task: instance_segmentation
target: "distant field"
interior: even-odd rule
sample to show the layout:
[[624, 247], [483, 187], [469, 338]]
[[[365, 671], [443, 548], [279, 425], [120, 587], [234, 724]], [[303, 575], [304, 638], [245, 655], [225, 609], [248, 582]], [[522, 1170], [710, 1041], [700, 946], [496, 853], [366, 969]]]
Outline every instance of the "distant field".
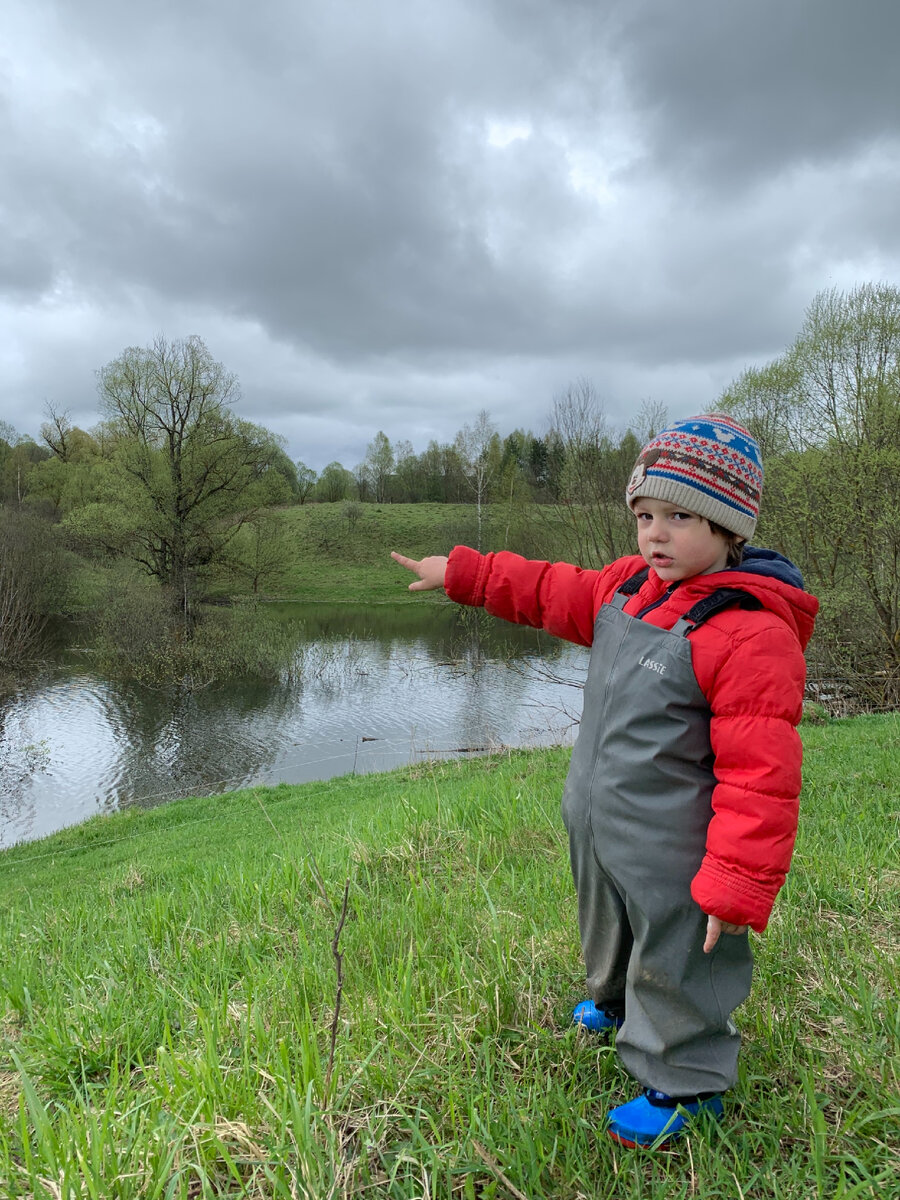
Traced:
[[[410, 594], [407, 588], [413, 577], [390, 560], [392, 549], [412, 557], [448, 553], [455, 544], [478, 545], [477, 509], [472, 504], [375, 504], [344, 501], [273, 509], [263, 515], [275, 519], [278, 571], [268, 573], [259, 583], [255, 594], [261, 599], [326, 603], [423, 603], [446, 602], [442, 594]], [[513, 515], [506, 504], [493, 504], [484, 508], [481, 541], [483, 550], [515, 549], [538, 558], [542, 554], [533, 548], [539, 542], [559, 553], [564, 542], [554, 525], [557, 517], [551, 505], [529, 510], [530, 529], [521, 509]], [[107, 589], [121, 588], [128, 578], [147, 579], [133, 564], [91, 560], [77, 570], [78, 583], [69, 605], [75, 611], [87, 611], [103, 605]], [[226, 570], [203, 580], [208, 595], [215, 600], [251, 595], [252, 586], [246, 577]], [[250, 533], [244, 528], [236, 543], [246, 545]]]
[[[407, 588], [413, 577], [393, 563], [389, 556], [391, 549], [415, 557], [449, 552], [455, 543], [476, 544], [477, 534], [475, 511], [472, 505], [426, 504], [351, 504], [340, 502], [332, 504], [306, 505], [285, 510], [283, 516], [296, 540], [296, 558], [291, 561], [279, 595], [286, 599], [338, 602], [423, 601], [422, 595], [410, 595]], [[483, 540], [486, 548], [494, 548], [487, 539], [504, 533], [495, 515], [485, 523]]]

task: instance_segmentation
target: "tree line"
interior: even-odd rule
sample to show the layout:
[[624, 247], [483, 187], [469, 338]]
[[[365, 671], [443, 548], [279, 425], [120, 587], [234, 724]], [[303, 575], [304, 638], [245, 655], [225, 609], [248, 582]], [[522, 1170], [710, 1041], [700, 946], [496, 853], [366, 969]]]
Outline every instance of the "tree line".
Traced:
[[[112, 640], [132, 645], [151, 621], [134, 573], [153, 582], [181, 644], [193, 638], [211, 588], [257, 593], [277, 574], [286, 549], [285, 530], [276, 515], [288, 505], [344, 502], [352, 520], [353, 506], [399, 502], [472, 503], [479, 546], [487, 507], [503, 498], [508, 509], [600, 501], [607, 456], [619, 456], [623, 470], [637, 452], [638, 438], [631, 430], [617, 441], [602, 426], [599, 399], [590, 381], [577, 382], [556, 402], [556, 419], [544, 437], [520, 429], [502, 438], [485, 410], [446, 445], [434, 441], [418, 455], [407, 441], [394, 444], [379, 430], [354, 470], [332, 461], [320, 474], [288, 457], [283, 438], [238, 416], [239, 388], [236, 380], [197, 337], [171, 341], [159, 337], [149, 347], [129, 348], [97, 372], [101, 421], [89, 431], [73, 425], [67, 413], [49, 409], [38, 442], [0, 426], [0, 663], [15, 664], [35, 653], [47, 616], [66, 607], [64, 580], [84, 565], [123, 566], [113, 587], [134, 593], [128, 610], [141, 615], [110, 634]], [[117, 595], [88, 596], [86, 607], [112, 611], [122, 606]], [[588, 487], [587, 457], [597, 468]], [[84, 590], [68, 607], [85, 607]]]
[[[168, 342], [160, 337], [149, 347], [128, 349], [97, 373], [102, 419], [90, 432], [72, 426], [65, 413], [49, 412], [38, 443], [0, 424], [0, 660], [12, 663], [34, 653], [46, 615], [59, 610], [67, 566], [87, 562], [123, 563], [153, 582], [182, 641], [190, 640], [212, 577], [257, 592], [282, 553], [276, 514], [288, 505], [343, 502], [351, 519], [355, 505], [433, 502], [472, 505], [477, 544], [491, 513], [490, 544], [596, 567], [634, 548], [632, 522], [623, 503], [624, 486], [641, 445], [668, 420], [664, 407], [644, 403], [625, 430], [612, 426], [593, 382], [578, 379], [554, 400], [544, 434], [518, 429], [502, 436], [485, 410], [446, 445], [433, 441], [421, 452], [378, 431], [355, 469], [333, 461], [319, 473], [289, 458], [282, 438], [237, 416], [238, 384], [197, 337]], [[710, 407], [728, 411], [748, 426], [762, 445], [766, 474], [758, 541], [783, 552], [800, 566], [823, 607], [812, 653], [821, 696], [833, 704], [850, 695], [870, 707], [900, 707], [900, 290], [885, 284], [866, 284], [845, 293], [826, 291], [814, 298], [795, 342], [772, 363], [743, 372]]]
[[759, 538], [789, 556], [800, 566], [822, 605], [810, 654], [821, 691], [833, 706], [845, 700], [878, 709], [900, 708], [900, 289], [886, 284], [864, 284], [844, 293], [830, 289], [815, 296], [796, 340], [782, 355], [761, 368], [747, 369], [723, 394], [720, 405], [749, 427], [761, 443], [766, 473]]

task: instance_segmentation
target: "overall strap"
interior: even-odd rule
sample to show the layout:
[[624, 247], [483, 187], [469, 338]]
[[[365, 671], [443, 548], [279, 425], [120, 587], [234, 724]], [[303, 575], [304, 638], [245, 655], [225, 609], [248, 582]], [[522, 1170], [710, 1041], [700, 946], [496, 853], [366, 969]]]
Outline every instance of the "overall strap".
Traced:
[[721, 588], [700, 600], [674, 624], [670, 632], [679, 636], [686, 636], [716, 613], [735, 604], [747, 609], [760, 609], [763, 603], [751, 594], [740, 589], [728, 588]]
[[609, 603], [621, 612], [631, 597], [637, 593], [646, 581], [649, 575], [650, 566], [645, 566], [630, 577], [619, 587]]

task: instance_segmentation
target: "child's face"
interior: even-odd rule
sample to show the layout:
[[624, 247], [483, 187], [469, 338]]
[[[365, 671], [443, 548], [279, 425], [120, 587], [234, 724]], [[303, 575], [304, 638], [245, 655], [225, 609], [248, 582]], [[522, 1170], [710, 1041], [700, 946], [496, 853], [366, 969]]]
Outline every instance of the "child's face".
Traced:
[[697, 575], [723, 570], [727, 564], [728, 544], [721, 534], [714, 532], [705, 518], [667, 502], [652, 498], [641, 498], [632, 505], [637, 521], [639, 551], [644, 559], [665, 582], [675, 582]]

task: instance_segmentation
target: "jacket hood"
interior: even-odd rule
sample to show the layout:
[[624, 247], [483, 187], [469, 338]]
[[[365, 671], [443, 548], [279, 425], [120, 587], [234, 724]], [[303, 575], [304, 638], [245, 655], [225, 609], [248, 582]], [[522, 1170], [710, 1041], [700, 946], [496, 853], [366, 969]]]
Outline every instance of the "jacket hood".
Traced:
[[763, 608], [777, 616], [794, 630], [804, 651], [810, 639], [819, 605], [817, 598], [804, 590], [802, 574], [790, 560], [774, 551], [747, 546], [741, 565], [711, 574], [699, 576], [684, 581], [684, 599], [692, 603], [720, 588], [735, 588], [747, 592], [760, 602]]
[[744, 573], [748, 573], [778, 579], [784, 583], [802, 590], [805, 584], [799, 568], [787, 558], [775, 551], [745, 545], [742, 562], [739, 566], [728, 570]]

